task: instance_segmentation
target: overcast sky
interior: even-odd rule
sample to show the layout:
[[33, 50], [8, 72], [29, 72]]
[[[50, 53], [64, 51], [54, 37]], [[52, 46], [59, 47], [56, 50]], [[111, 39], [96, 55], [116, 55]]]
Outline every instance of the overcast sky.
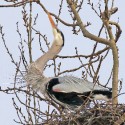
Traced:
[[[14, 58], [17, 62], [19, 59], [19, 52], [18, 47], [20, 40], [18, 35], [16, 31], [16, 22], [19, 22], [19, 27], [22, 34], [23, 38], [26, 38], [26, 32], [23, 26], [22, 16], [21, 14], [22, 8], [20, 7], [18, 8], [0, 8], [0, 24], [1, 26], [2, 24], [5, 35], [6, 42], [10, 51], [13, 55]], [[94, 42], [82, 37], [82, 34], [79, 35], [79, 37], [75, 36], [72, 36], [71, 30], [69, 27], [63, 26], [60, 22], [59, 24], [59, 28], [61, 29], [65, 36], [65, 46], [61, 52], [60, 54], [63, 55], [71, 55], [71, 52], [75, 54], [75, 50], [74, 49], [76, 45], [79, 49], [80, 54], [90, 54], [92, 51], [92, 45], [94, 45]], [[124, 44], [125, 38], [125, 18], [124, 14], [125, 10], [124, 4], [125, 4], [123, 0], [116, 0], [115, 2], [115, 6], [119, 8], [118, 12], [114, 15], [113, 14], [112, 20], [117, 21], [119, 16], [119, 23], [123, 31], [121, 36], [118, 42], [119, 54], [119, 61], [120, 59], [119, 68], [119, 79], [122, 80], [124, 85], [125, 77], [125, 42]], [[5, 88], [13, 83], [13, 79], [15, 71], [15, 67], [12, 63], [6, 51], [2, 42], [2, 40], [0, 37], [0, 55], [1, 59], [0, 64], [0, 86], [2, 86], [2, 88]], [[0, 101], [1, 99], [0, 108], [0, 123], [3, 125], [15, 125], [17, 124], [13, 121], [14, 117], [16, 120], [16, 112], [14, 108], [13, 109], [12, 98], [13, 96], [0, 93]], [[51, 28], [47, 17], [43, 10], [36, 4], [34, 2], [33, 7], [33, 15], [35, 15], [39, 12], [39, 15], [37, 23], [38, 24], [35, 28], [39, 30], [42, 33], [47, 35], [49, 41], [51, 42], [53, 38]], [[98, 22], [98, 18], [94, 18], [97, 16], [92, 11], [88, 12], [89, 8], [91, 10], [90, 6], [88, 6], [84, 4], [83, 9], [84, 7], [84, 13], [81, 13], [81, 17], [82, 17], [86, 23], [87, 21], [92, 23], [91, 30], [92, 33], [97, 34], [99, 26], [98, 28], [99, 23]], [[59, 8], [58, 4], [61, 4], [56, 0], [52, 0], [54, 1], [47, 0], [45, 1], [41, 0], [41, 1], [48, 10], [56, 14], [58, 14], [58, 8]], [[112, 68], [112, 60], [110, 56], [106, 61], [104, 66], [101, 71], [102, 73], [101, 82], [105, 83], [109, 74], [108, 70]], [[61, 18], [70, 23], [71, 21], [70, 16], [67, 12], [67, 6], [65, 2], [62, 11]], [[33, 60], [37, 59], [40, 56], [41, 52], [36, 50], [38, 50], [38, 44], [32, 44], [34, 45], [33, 50]], [[80, 64], [79, 63], [75, 63], [69, 62], [71, 64], [62, 65], [64, 66], [63, 68], [71, 67], [75, 65], [76, 67]], [[125, 103], [124, 99], [123, 101], [123, 97], [122, 95], [119, 99], [120, 104], [121, 103]], [[48, 73], [45, 74], [52, 77], [51, 71]], [[78, 72], [73, 74], [74, 75], [80, 77]], [[85, 49], [83, 49], [83, 46], [85, 46]], [[124, 93], [124, 88], [125, 86], [123, 87], [123, 91]], [[26, 54], [27, 58], [29, 57]]]

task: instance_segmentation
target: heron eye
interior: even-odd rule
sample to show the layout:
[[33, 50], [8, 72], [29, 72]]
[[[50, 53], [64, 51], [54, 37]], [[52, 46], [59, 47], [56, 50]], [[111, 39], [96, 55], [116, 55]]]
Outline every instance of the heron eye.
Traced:
[[57, 32], [60, 33], [60, 31], [61, 30], [57, 29]]
[[57, 32], [61, 34], [60, 35], [62, 36], [63, 43], [63, 47], [64, 45], [64, 36], [62, 32], [58, 29], [57, 28]]

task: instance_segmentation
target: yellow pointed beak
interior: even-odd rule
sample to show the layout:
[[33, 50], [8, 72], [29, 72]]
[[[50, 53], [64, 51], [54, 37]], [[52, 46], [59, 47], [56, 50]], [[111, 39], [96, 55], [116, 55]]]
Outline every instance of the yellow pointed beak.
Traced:
[[51, 24], [52, 28], [56, 28], [57, 30], [57, 28], [49, 12], [47, 13], [48, 15], [48, 17]]

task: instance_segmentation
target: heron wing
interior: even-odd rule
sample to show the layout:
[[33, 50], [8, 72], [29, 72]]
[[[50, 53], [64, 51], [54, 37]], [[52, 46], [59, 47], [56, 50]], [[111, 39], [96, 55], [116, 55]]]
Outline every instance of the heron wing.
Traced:
[[95, 90], [103, 90], [101, 91], [109, 90], [101, 86], [96, 85], [91, 82], [81, 79], [71, 76], [63, 76], [65, 77], [60, 77], [58, 78], [59, 82], [60, 83], [56, 85], [52, 88], [54, 92], [58, 92], [71, 93], [69, 92], [84, 93], [89, 92]]

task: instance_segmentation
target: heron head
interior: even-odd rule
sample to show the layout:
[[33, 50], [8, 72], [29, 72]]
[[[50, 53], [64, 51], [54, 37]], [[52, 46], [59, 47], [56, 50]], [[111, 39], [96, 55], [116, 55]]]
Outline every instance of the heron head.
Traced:
[[58, 29], [53, 20], [50, 14], [48, 13], [47, 12], [49, 20], [51, 24], [54, 37], [57, 42], [61, 42], [63, 47], [64, 44], [64, 36], [62, 32]]

